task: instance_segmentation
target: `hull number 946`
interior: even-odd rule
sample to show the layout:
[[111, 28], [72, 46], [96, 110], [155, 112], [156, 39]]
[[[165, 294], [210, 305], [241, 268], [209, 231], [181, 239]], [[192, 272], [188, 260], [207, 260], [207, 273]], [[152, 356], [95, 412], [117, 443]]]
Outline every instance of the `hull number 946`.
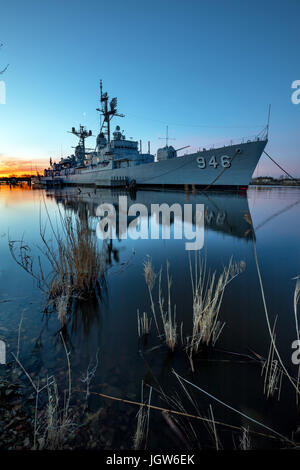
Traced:
[[214, 156], [210, 157], [208, 161], [202, 156], [197, 157], [197, 164], [200, 169], [203, 169], [210, 166], [216, 169], [220, 166], [224, 168], [229, 168], [231, 165], [231, 158], [225, 155], [220, 157], [220, 159], [218, 159]]

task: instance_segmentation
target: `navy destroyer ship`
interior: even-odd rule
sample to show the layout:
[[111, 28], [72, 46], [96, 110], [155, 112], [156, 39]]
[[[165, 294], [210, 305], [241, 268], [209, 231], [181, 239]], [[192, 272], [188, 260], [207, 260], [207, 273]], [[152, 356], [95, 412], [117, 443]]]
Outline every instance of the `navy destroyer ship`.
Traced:
[[39, 183], [46, 186], [65, 185], [85, 185], [101, 187], [182, 187], [189, 185], [206, 189], [247, 189], [249, 182], [267, 143], [267, 130], [264, 137], [241, 143], [208, 150], [204, 148], [194, 153], [188, 153], [180, 157], [177, 153], [187, 147], [176, 149], [166, 141], [166, 145], [158, 150], [156, 157], [150, 153], [150, 145], [148, 145], [148, 153], [143, 153], [138, 141], [128, 140], [117, 124], [111, 137], [111, 120], [115, 117], [125, 117], [117, 112], [117, 98], [109, 99], [108, 93], [104, 91], [100, 80], [100, 101], [101, 107], [96, 109], [102, 116], [100, 130], [96, 140], [96, 146], [94, 150], [86, 149], [85, 140], [92, 135], [92, 131], [81, 125], [78, 131], [73, 127], [71, 132], [79, 138], [79, 142], [75, 149], [74, 154], [55, 163], [50, 162], [50, 167], [44, 170], [44, 175], [39, 178]]

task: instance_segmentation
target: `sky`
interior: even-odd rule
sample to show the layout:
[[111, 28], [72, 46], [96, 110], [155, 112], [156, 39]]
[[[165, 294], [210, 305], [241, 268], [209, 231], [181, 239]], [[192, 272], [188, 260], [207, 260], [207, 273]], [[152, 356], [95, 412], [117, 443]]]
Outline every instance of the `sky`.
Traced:
[[[151, 142], [152, 154], [165, 142], [158, 137], [164, 137], [168, 124], [170, 137], [177, 139], [170, 142], [176, 149], [188, 144], [191, 150], [220, 145], [241, 139], [254, 137], [266, 125], [269, 103], [271, 112], [268, 153], [293, 175], [300, 176], [300, 106], [292, 103], [292, 82], [300, 79], [300, 63], [299, 30], [300, 0], [116, 0], [112, 2], [100, 0], [26, 0], [2, 0], [0, 15], [0, 70], [9, 64], [7, 71], [0, 77], [6, 85], [6, 104], [0, 104], [0, 175], [30, 171], [48, 166], [49, 158], [56, 160], [71, 153], [78, 140], [68, 131], [82, 123], [96, 135], [99, 129], [99, 79], [111, 97], [118, 96], [118, 111], [125, 114], [125, 118], [114, 118], [113, 126], [119, 124], [127, 137], [143, 141], [143, 149], [147, 151], [147, 140]], [[265, 157], [261, 157], [256, 174], [278, 176], [283, 173]], [[87, 146], [94, 149], [95, 137], [87, 139]]]

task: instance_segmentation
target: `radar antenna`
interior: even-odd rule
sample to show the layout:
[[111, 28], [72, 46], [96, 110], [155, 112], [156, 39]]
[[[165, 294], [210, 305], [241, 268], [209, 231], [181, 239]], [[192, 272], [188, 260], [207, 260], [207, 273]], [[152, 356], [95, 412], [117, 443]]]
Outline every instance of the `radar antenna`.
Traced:
[[111, 99], [109, 104], [109, 97], [107, 92], [103, 92], [102, 84], [102, 80], [100, 80], [100, 96], [101, 108], [95, 109], [102, 114], [104, 118], [99, 132], [103, 132], [106, 133], [108, 145], [110, 142], [110, 120], [115, 116], [124, 117], [124, 114], [119, 114], [117, 111], [117, 98], [115, 97]]
[[176, 140], [176, 138], [170, 138], [168, 132], [168, 126], [166, 126], [166, 137], [163, 138], [159, 137], [160, 140], [166, 140], [166, 147], [168, 147], [169, 140]]

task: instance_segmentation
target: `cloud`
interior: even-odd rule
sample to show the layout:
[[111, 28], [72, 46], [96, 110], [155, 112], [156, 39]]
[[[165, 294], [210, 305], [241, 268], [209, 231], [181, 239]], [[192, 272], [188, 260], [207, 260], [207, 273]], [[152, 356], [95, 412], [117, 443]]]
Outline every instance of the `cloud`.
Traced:
[[9, 158], [9, 159], [2, 154], [0, 154], [0, 176], [8, 176], [13, 174], [16, 175], [29, 174], [27, 173], [34, 174], [38, 171], [41, 172], [44, 168], [49, 166], [48, 160], [44, 159], [25, 160]]

